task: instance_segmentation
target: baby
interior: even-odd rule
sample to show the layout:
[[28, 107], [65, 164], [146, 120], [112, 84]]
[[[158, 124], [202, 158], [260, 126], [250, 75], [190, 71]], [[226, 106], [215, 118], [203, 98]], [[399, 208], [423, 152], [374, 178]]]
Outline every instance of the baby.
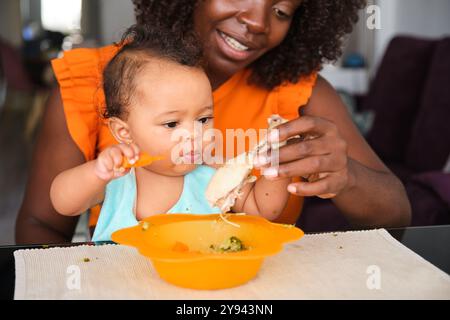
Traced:
[[[145, 29], [141, 27], [131, 27], [124, 36], [121, 48], [105, 68], [103, 84], [106, 101], [105, 116], [112, 134], [118, 143], [103, 150], [96, 159], [60, 173], [52, 183], [50, 194], [53, 205], [60, 214], [70, 216], [79, 215], [98, 204], [103, 204], [92, 241], [109, 241], [113, 232], [122, 228], [136, 225], [138, 221], [152, 215], [166, 213], [190, 213], [203, 214], [220, 213], [220, 209], [210, 205], [205, 197], [205, 191], [216, 170], [212, 167], [201, 163], [203, 151], [212, 141], [203, 141], [203, 136], [197, 137], [194, 130], [199, 127], [204, 131], [213, 128], [213, 101], [210, 83], [201, 64], [201, 52], [190, 38], [177, 39], [169, 31]], [[269, 180], [262, 178], [245, 186], [231, 209], [234, 212], [243, 212], [273, 220], [283, 211], [289, 196], [287, 189], [290, 179]], [[160, 157], [160, 159], [146, 166], [127, 169], [123, 167], [124, 160], [134, 164], [143, 153]], [[188, 134], [180, 142], [173, 138], [176, 129]], [[175, 148], [179, 148], [180, 152], [174, 152]]]

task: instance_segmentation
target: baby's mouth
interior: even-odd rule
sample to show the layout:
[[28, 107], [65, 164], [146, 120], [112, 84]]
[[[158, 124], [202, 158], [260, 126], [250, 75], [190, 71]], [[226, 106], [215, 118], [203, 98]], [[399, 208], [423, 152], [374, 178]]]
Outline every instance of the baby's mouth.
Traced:
[[198, 152], [192, 151], [191, 152], [183, 154], [181, 158], [182, 162], [185, 164], [200, 164], [202, 160], [202, 154]]

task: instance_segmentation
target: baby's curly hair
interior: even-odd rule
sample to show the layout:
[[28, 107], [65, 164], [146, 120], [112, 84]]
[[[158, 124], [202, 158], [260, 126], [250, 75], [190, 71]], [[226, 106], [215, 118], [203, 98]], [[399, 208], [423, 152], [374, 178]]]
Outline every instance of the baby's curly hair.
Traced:
[[106, 106], [103, 106], [102, 114], [104, 118], [118, 117], [122, 118], [126, 117], [128, 109], [132, 102], [136, 89], [136, 77], [146, 64], [153, 63], [157, 60], [163, 60], [177, 63], [184, 66], [202, 68], [202, 55], [195, 36], [191, 33], [176, 33], [166, 28], [147, 25], [134, 25], [125, 32], [120, 43], [115, 44], [120, 48], [117, 53], [106, 66], [103, 72], [103, 86]]
[[[352, 31], [353, 25], [358, 19], [358, 10], [364, 7], [366, 0], [303, 0], [300, 6], [294, 15], [290, 29], [284, 41], [277, 47], [266, 53], [250, 66], [252, 70], [251, 82], [268, 89], [272, 89], [286, 81], [295, 83], [303, 76], [307, 76], [316, 71], [320, 70], [323, 63], [337, 60], [342, 53], [342, 48], [344, 36]], [[168, 27], [176, 33], [184, 34], [194, 29], [193, 15], [198, 1], [192, 0], [133, 0], [135, 7], [135, 12], [138, 24], [145, 24], [149, 22], [155, 26]]]

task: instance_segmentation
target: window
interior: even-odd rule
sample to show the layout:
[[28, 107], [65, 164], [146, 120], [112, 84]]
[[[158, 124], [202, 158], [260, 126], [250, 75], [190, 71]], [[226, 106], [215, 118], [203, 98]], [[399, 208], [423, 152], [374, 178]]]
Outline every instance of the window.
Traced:
[[45, 30], [58, 31], [65, 33], [72, 33], [75, 31], [80, 30], [81, 20], [82, 0], [41, 0], [41, 14], [42, 24]]

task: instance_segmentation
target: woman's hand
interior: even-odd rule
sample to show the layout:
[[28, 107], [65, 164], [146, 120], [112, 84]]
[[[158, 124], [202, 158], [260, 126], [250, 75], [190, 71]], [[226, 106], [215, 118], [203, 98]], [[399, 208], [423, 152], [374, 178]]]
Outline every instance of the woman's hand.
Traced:
[[122, 144], [114, 145], [105, 149], [105, 150], [101, 152], [95, 161], [94, 170], [95, 174], [102, 180], [109, 181], [115, 178], [119, 178], [129, 172], [129, 170], [122, 167], [124, 157], [128, 158], [129, 164], [134, 164], [139, 158], [139, 149], [136, 144], [131, 144]]
[[272, 143], [289, 139], [288, 144], [278, 149], [279, 166], [268, 167], [270, 163], [275, 163], [277, 155], [274, 150], [267, 156], [258, 157], [256, 165], [262, 167], [262, 173], [266, 178], [273, 179], [288, 177], [302, 177], [307, 181], [292, 183], [288, 186], [288, 191], [299, 196], [318, 196], [322, 198], [331, 198], [337, 195], [343, 190], [350, 187], [353, 180], [350, 173], [346, 141], [342, 138], [336, 125], [332, 122], [319, 117], [303, 116], [279, 126], [271, 132], [269, 139]]

